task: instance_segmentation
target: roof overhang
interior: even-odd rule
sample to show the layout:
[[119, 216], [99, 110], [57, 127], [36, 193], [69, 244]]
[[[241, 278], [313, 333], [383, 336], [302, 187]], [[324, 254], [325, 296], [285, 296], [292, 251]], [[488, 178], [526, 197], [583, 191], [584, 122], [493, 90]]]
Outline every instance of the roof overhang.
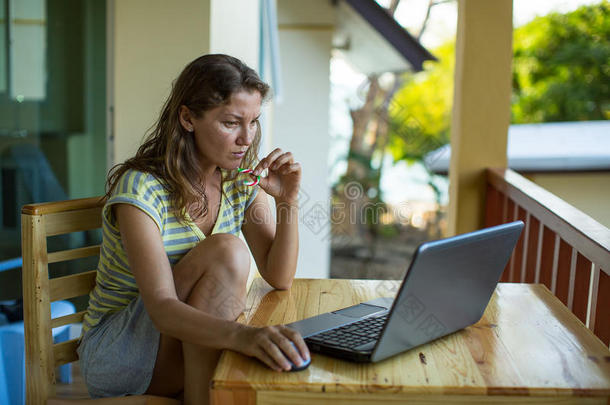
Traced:
[[365, 74], [376, 74], [386, 72], [419, 71], [423, 70], [423, 62], [427, 60], [436, 60], [436, 58], [431, 54], [413, 37], [382, 7], [375, 0], [342, 0], [337, 3], [337, 27], [333, 42], [336, 49], [358, 70]]

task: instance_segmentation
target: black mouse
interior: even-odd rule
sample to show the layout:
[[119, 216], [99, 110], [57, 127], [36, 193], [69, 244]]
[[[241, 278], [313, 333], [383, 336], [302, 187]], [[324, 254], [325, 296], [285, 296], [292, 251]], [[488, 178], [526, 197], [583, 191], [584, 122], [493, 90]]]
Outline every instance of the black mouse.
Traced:
[[[309, 367], [309, 366], [311, 362], [311, 358], [304, 360], [301, 366], [298, 366], [292, 362], [290, 358], [286, 356], [288, 361], [291, 366], [290, 372], [302, 371]], [[297, 352], [298, 353], [300, 354], [300, 352], [296, 347], [293, 342], [290, 342]]]

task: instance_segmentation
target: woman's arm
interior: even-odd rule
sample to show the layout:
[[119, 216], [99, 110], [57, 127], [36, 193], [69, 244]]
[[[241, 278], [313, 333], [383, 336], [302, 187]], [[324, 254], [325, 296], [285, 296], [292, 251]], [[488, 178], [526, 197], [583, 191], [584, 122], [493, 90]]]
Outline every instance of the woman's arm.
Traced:
[[273, 287], [279, 289], [287, 289], [291, 286], [296, 270], [298, 251], [298, 203], [276, 203], [276, 220], [272, 217], [267, 195], [263, 190], [259, 190], [258, 194], [246, 212], [246, 216], [242, 231], [254, 257], [259, 273]]
[[[259, 192], [254, 201], [248, 208], [245, 214], [245, 220], [242, 231], [251, 250], [261, 275], [272, 287], [280, 289], [290, 289], [296, 271], [298, 252], [298, 194], [301, 176], [301, 164], [294, 162], [291, 152], [284, 153], [279, 149], [275, 149], [266, 158], [262, 159], [254, 170], [254, 174], [259, 175], [264, 169], [269, 169], [268, 176], [261, 179]], [[275, 198], [276, 212], [276, 221], [273, 220], [267, 197], [268, 193]]]
[[187, 342], [200, 344], [219, 349], [228, 348], [232, 345], [231, 340], [235, 333], [235, 323], [210, 316], [180, 301], [177, 295], [171, 268], [159, 230], [155, 223], [148, 215], [138, 208], [127, 204], [116, 204], [113, 209], [119, 224], [122, 242], [127, 254], [130, 268], [134, 276], [146, 309], [154, 324], [161, 332]]
[[288, 340], [294, 342], [299, 351], [305, 358], [309, 358], [309, 352], [301, 336], [296, 332], [282, 325], [256, 328], [211, 316], [181, 301], [177, 295], [171, 267], [168, 260], [158, 228], [153, 220], [141, 210], [128, 204], [117, 204], [113, 208], [118, 220], [123, 245], [127, 253], [130, 268], [135, 277], [145, 307], [155, 326], [160, 332], [184, 341], [216, 349], [231, 349], [257, 358], [276, 371], [291, 369], [285, 355], [290, 357], [295, 364], [300, 364], [299, 353], [287, 344]]

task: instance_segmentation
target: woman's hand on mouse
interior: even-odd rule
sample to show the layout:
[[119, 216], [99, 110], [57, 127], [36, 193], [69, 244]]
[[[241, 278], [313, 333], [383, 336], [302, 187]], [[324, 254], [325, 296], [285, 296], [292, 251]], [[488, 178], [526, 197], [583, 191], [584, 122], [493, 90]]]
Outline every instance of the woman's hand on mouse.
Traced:
[[283, 152], [281, 149], [277, 148], [260, 161], [253, 171], [253, 175], [260, 175], [264, 169], [268, 169], [268, 175], [261, 178], [259, 185], [265, 192], [275, 198], [277, 202], [283, 202], [291, 204], [297, 201], [301, 178], [301, 163], [295, 162], [291, 152]]
[[[305, 359], [309, 359], [310, 355], [309, 351], [303, 339], [299, 333], [285, 326], [281, 325], [258, 328], [244, 325], [240, 325], [237, 331], [233, 347], [229, 348], [249, 356], [257, 358], [271, 368], [277, 371], [288, 371], [292, 368], [289, 360], [299, 367]], [[290, 343], [293, 342], [294, 346]]]

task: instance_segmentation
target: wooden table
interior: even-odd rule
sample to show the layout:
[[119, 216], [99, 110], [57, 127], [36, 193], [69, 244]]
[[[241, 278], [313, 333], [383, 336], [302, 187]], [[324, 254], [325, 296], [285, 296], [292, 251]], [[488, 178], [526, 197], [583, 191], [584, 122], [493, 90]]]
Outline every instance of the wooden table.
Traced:
[[[224, 351], [214, 376], [211, 393], [213, 404], [301, 404], [326, 403], [330, 404], [401, 403], [418, 403], [467, 404], [483, 402], [501, 403], [610, 404], [610, 351], [542, 284], [509, 284], [498, 285], [482, 319], [477, 324], [451, 335], [375, 364], [357, 364], [312, 353], [312, 364], [306, 371], [291, 373], [274, 372], [258, 361], [231, 351]], [[261, 279], [256, 279], [249, 292], [247, 308], [240, 321], [257, 326], [287, 323], [382, 296], [394, 296], [399, 282], [364, 280], [295, 280], [289, 291], [275, 291]]]

